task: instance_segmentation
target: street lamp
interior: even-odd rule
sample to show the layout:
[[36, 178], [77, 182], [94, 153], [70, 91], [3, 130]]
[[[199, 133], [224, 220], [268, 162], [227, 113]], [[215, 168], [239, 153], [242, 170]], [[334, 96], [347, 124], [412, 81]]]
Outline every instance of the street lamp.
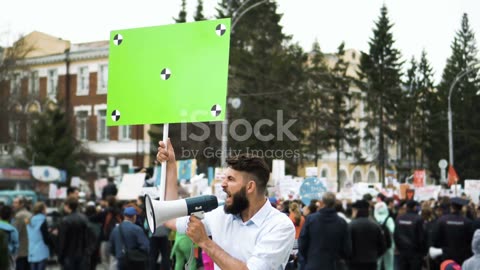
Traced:
[[[457, 74], [453, 82], [450, 87], [448, 97], [448, 126], [449, 148], [449, 163], [452, 167], [454, 163], [453, 152], [453, 143], [452, 124], [452, 120], [451, 101], [451, 97], [453, 90], [455, 86], [461, 78], [462, 78], [468, 74], [473, 71], [477, 71], [480, 67], [478, 63], [471, 66], [467, 67], [467, 69]], [[476, 94], [478, 95], [480, 93], [480, 89]]]
[[[228, 110], [229, 109], [225, 108], [225, 119], [222, 124], [221, 146], [221, 162], [220, 166], [224, 166], [226, 162], [227, 149], [228, 137]], [[233, 35], [234, 32], [234, 28], [235, 26], [242, 17], [244, 15], [251, 10], [256, 7], [264, 3], [268, 2], [268, 0], [264, 0], [250, 6], [238, 15], [234, 13], [234, 17], [232, 19], [232, 24], [230, 30], [230, 31]], [[242, 4], [237, 10], [237, 11], [247, 4], [250, 0], [248, 0]], [[228, 103], [227, 101], [226, 107], [228, 107]]]

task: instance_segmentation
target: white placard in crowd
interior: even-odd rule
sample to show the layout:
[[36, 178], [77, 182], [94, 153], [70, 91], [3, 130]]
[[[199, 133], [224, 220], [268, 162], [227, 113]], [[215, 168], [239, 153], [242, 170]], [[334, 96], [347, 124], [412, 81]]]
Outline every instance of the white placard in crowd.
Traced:
[[361, 183], [357, 183], [353, 184], [353, 194], [352, 201], [354, 201], [362, 199], [364, 194], [369, 194], [373, 197], [375, 198], [382, 190], [382, 184], [380, 183], [371, 183], [359, 182]]
[[431, 200], [429, 199], [434, 198], [436, 200], [438, 199], [438, 195], [441, 189], [441, 186], [435, 186], [429, 185], [431, 186], [417, 187], [415, 189], [415, 194], [414, 196], [415, 200], [419, 202], [424, 201]]
[[316, 167], [306, 167], [305, 169], [306, 173], [306, 177], [314, 176], [312, 177], [318, 177], [318, 168]]
[[143, 186], [144, 184], [146, 174], [144, 173], [137, 173], [135, 174], [124, 174], [118, 191], [117, 198], [120, 200], [135, 200], [141, 195]]
[[466, 179], [464, 182], [464, 190], [467, 195], [472, 199], [474, 203], [478, 205], [479, 204], [480, 186], [480, 180], [478, 180]]
[[298, 197], [299, 192], [302, 181], [298, 180], [302, 178], [294, 178], [290, 175], [288, 175], [281, 179], [279, 180], [278, 185], [279, 191], [281, 198], [288, 199], [293, 199]]
[[274, 185], [276, 183], [285, 177], [285, 161], [283, 160], [273, 160], [272, 163], [272, 180], [274, 181]]
[[70, 186], [73, 187], [79, 187], [80, 185], [80, 178], [78, 177], [72, 177], [71, 179]]
[[49, 199], [56, 199], [57, 197], [57, 189], [58, 189], [56, 184], [51, 184], [53, 183], [49, 184]]
[[102, 178], [97, 180], [94, 182], [94, 190], [97, 198], [101, 198], [103, 189], [108, 183], [108, 180], [106, 178]]
[[56, 198], [59, 199], [66, 199], [67, 195], [67, 187], [62, 187], [58, 189], [57, 188]]

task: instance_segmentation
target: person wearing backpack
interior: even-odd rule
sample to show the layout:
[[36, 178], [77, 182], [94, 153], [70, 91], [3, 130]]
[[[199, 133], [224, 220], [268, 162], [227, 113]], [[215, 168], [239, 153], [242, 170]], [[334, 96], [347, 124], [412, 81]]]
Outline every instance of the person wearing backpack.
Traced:
[[142, 228], [134, 223], [138, 214], [137, 210], [133, 207], [126, 207], [124, 210], [124, 221], [114, 228], [110, 236], [110, 241], [111, 254], [115, 254], [117, 261], [117, 270], [145, 270], [148, 264], [149, 245], [149, 241]]
[[12, 270], [15, 269], [15, 257], [18, 251], [19, 245], [19, 241], [18, 232], [16, 228], [9, 223], [9, 220], [11, 220], [13, 213], [13, 209], [9, 206], [2, 206], [0, 209], [0, 269]]
[[423, 257], [427, 254], [427, 242], [426, 235], [423, 224], [423, 219], [417, 214], [416, 208], [419, 204], [415, 201], [411, 200], [406, 202], [407, 209], [406, 213], [397, 217], [394, 233], [394, 239], [396, 247], [399, 253], [399, 270], [416, 270], [422, 268]]
[[383, 255], [378, 261], [378, 270], [394, 270], [394, 251], [395, 247], [392, 239], [393, 237], [393, 233], [395, 228], [395, 224], [394, 219], [390, 217], [389, 210], [387, 206], [384, 202], [379, 202], [375, 204], [374, 213], [374, 217], [378, 224], [381, 226], [387, 250]]

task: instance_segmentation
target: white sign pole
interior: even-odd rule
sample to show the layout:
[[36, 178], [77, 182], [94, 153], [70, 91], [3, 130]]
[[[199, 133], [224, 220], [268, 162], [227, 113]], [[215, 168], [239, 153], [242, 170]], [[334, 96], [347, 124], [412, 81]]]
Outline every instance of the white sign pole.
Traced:
[[[165, 197], [166, 181], [166, 171], [167, 163], [165, 160], [161, 165], [161, 170], [160, 189], [160, 201], [164, 201]], [[163, 141], [165, 144], [167, 152], [168, 150], [168, 140], [169, 124], [167, 123], [163, 125]]]

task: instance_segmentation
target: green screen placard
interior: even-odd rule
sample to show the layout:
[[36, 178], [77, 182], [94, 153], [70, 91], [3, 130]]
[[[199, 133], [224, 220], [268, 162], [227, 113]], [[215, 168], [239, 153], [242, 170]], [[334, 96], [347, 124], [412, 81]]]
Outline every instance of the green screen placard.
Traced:
[[107, 99], [107, 126], [193, 122], [223, 121], [225, 117], [229, 54], [230, 34], [230, 19], [205, 21], [111, 31], [110, 38], [108, 92]]

